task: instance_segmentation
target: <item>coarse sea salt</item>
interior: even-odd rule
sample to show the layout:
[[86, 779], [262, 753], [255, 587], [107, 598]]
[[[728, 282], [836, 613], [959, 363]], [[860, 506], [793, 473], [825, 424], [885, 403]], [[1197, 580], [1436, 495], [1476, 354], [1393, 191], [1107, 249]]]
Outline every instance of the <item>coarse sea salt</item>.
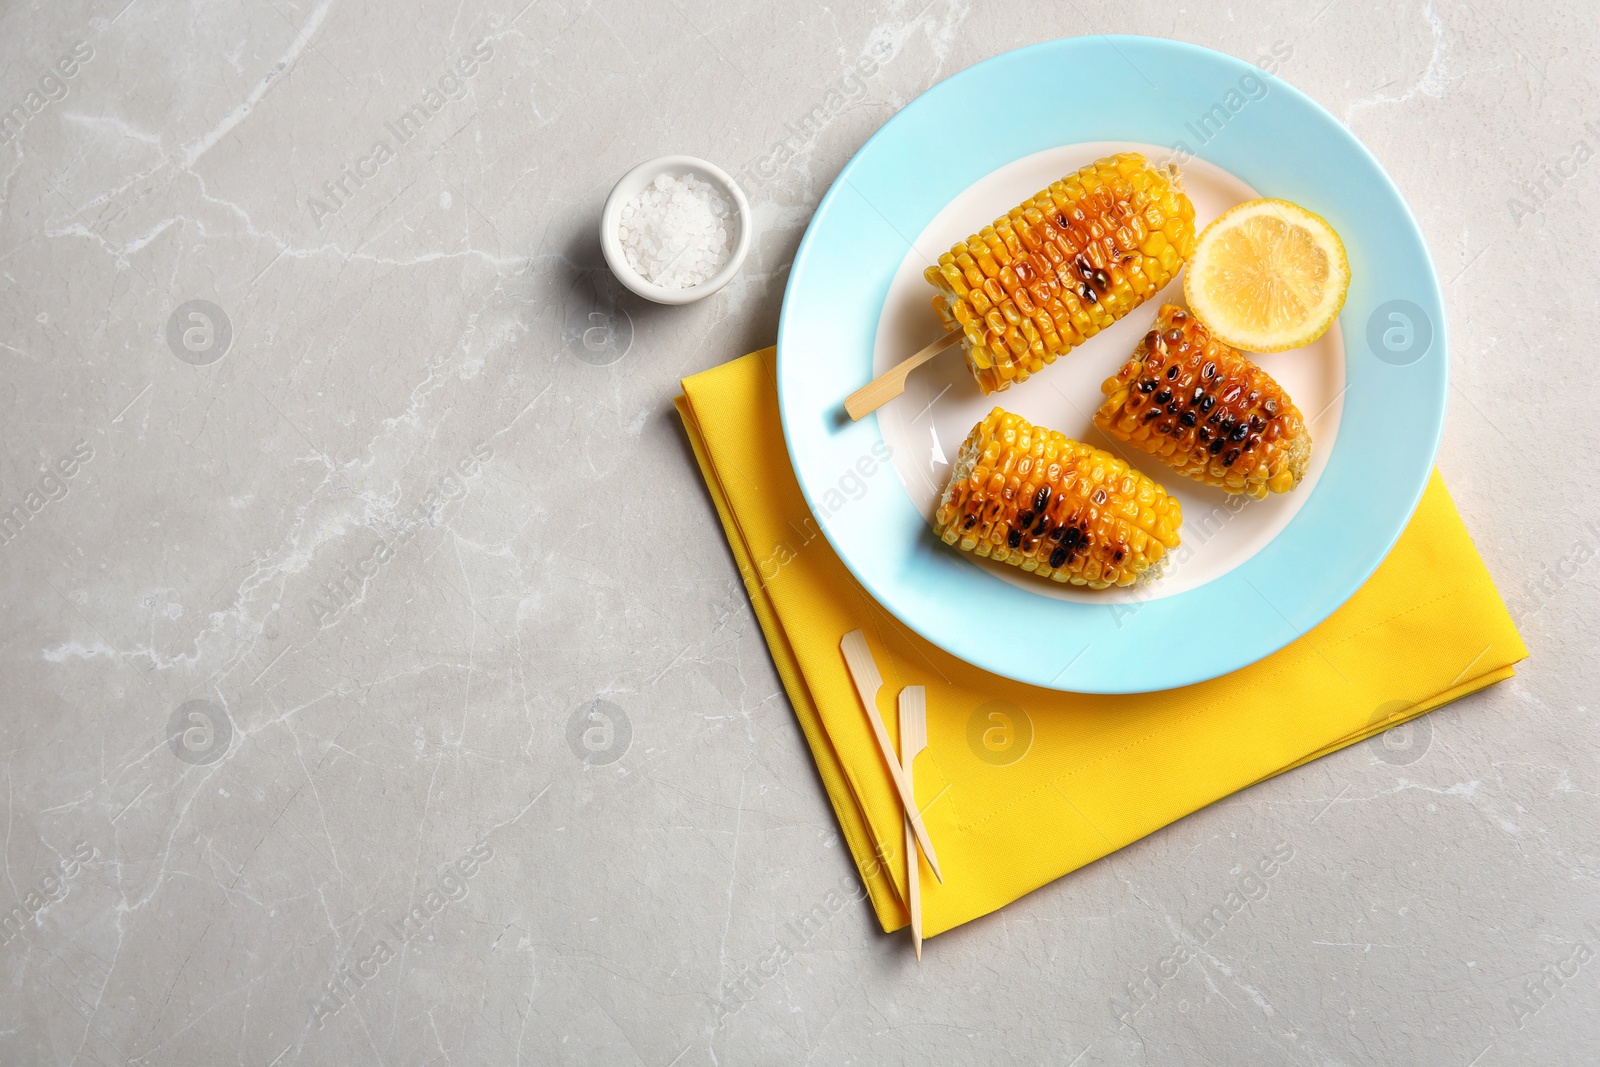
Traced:
[[679, 179], [662, 173], [622, 208], [618, 234], [629, 266], [651, 283], [667, 288], [687, 288], [703, 283], [716, 274], [728, 260], [730, 253], [730, 205], [717, 188], [690, 173]]

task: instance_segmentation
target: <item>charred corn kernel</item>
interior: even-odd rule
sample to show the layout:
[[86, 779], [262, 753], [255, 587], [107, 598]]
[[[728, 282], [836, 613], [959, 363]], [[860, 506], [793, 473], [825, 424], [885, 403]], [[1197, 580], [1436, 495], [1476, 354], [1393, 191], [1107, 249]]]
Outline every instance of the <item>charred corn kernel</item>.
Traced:
[[986, 396], [1024, 380], [1089, 337], [1110, 326], [1170, 281], [1195, 247], [1194, 208], [1178, 185], [1175, 170], [1156, 170], [1139, 153], [1123, 153], [1101, 159], [1054, 184], [946, 253], [924, 275], [939, 293], [933, 299], [934, 310], [947, 330], [962, 329], [968, 366]]
[[935, 516], [934, 529], [946, 543], [1057, 581], [1096, 588], [1126, 586], [1157, 576], [1164, 554], [1179, 545], [1180, 504], [1156, 483], [1111, 454], [1038, 426], [998, 407], [976, 425], [962, 445]]
[[1246, 493], [1257, 499], [1295, 489], [1308, 467], [1312, 445], [1303, 417], [1284, 389], [1243, 354], [1215, 338], [1192, 314], [1166, 304], [1128, 362], [1101, 386], [1106, 398], [1094, 416], [1094, 425], [1110, 436], [1158, 457], [1181, 474], [1231, 493]]

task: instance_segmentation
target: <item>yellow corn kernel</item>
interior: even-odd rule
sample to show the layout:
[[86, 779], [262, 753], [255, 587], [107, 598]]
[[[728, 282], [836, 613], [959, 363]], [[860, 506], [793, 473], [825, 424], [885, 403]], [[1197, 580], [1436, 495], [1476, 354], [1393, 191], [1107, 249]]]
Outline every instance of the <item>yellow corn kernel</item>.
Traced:
[[1154, 576], [1160, 570], [1151, 566], [1179, 544], [1181, 506], [1162, 487], [1115, 456], [1048, 429], [1034, 426], [1019, 416], [997, 408], [976, 425], [962, 445], [935, 516], [934, 529], [943, 541], [975, 554], [1011, 564], [1052, 580], [1097, 588], [1131, 585]]
[[1101, 386], [1106, 398], [1094, 416], [1095, 425], [1110, 436], [1157, 457], [1190, 478], [1231, 493], [1246, 493], [1257, 499], [1295, 489], [1309, 466], [1312, 444], [1305, 422], [1285, 389], [1236, 349], [1216, 340], [1198, 320], [1180, 308], [1166, 304], [1128, 362]]
[[[986, 395], [1023, 380], [1118, 320], [1172, 280], [1195, 246], [1194, 210], [1172, 173], [1155, 170], [1139, 153], [1123, 153], [1096, 161], [1048, 188], [947, 252], [924, 276], [936, 288], [935, 310], [946, 329], [964, 328], [963, 345], [970, 370]], [[1039, 322], [1038, 334], [1022, 333], [1019, 346], [1017, 330], [1022, 321]]]

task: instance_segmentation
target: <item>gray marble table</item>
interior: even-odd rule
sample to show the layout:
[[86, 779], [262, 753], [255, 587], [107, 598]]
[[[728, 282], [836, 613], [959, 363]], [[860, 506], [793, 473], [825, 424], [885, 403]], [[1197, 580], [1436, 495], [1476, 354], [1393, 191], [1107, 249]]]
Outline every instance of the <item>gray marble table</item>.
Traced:
[[[1600, 1057], [1600, 779], [1596, 770], [1596, 312], [1600, 131], [1594, 72], [1600, 29], [1588, 4], [1461, 0], [1241, 0], [1219, 4], [806, 3], [284, 0], [8, 0], [0, 20], [0, 511], [0, 769], [0, 1064], [941, 1064], [1583, 1064]], [[1162, 34], [1253, 58], [1283, 52], [1279, 73], [1342, 118], [1388, 168], [1413, 205], [1447, 286], [1454, 376], [1440, 466], [1534, 653], [1515, 679], [1427, 719], [1404, 759], [1366, 743], [1244, 792], [931, 944], [921, 965], [857, 903], [792, 933], [853, 872], [669, 402], [679, 378], [772, 341], [788, 266], [813, 208], [844, 161], [894, 111], [938, 79], [1016, 45], [1091, 32]], [[761, 230], [742, 275], [709, 302], [675, 310], [619, 298], [600, 262], [593, 224], [607, 188], [634, 162], [670, 151], [710, 157], [745, 180]], [[1181, 968], [1167, 964], [1188, 920], [1228, 893], [1244, 864], [1283, 846], [1293, 853], [1259, 899]], [[750, 977], [784, 937], [794, 952], [776, 973]]]

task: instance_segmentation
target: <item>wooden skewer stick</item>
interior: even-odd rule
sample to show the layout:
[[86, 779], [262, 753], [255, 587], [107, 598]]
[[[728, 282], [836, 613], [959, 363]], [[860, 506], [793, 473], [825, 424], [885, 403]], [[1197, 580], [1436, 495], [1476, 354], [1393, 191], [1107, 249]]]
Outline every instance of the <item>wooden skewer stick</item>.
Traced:
[[962, 339], [964, 335], [961, 330], [955, 330], [920, 350], [847, 397], [844, 406], [851, 419], [857, 421], [903, 393], [910, 372]]
[[914, 796], [876, 706], [876, 694], [882, 686], [881, 675], [873, 658], [862, 631], [858, 629], [846, 634], [840, 644], [851, 677], [865, 710], [881, 753], [890, 772], [891, 778], [902, 803], [906, 817], [910, 820], [916, 840], [937, 880], [942, 881], [942, 875], [932, 843]]
[[[901, 690], [899, 697], [900, 752], [902, 768], [914, 794], [915, 790], [914, 764], [917, 755], [927, 747], [925, 688], [921, 686], [907, 686]], [[916, 957], [920, 961], [922, 954], [922, 914], [920, 884], [920, 867], [914, 829], [909, 817], [904, 820], [904, 845], [907, 861], [908, 899], [910, 924]]]

